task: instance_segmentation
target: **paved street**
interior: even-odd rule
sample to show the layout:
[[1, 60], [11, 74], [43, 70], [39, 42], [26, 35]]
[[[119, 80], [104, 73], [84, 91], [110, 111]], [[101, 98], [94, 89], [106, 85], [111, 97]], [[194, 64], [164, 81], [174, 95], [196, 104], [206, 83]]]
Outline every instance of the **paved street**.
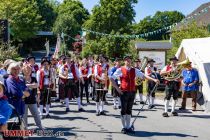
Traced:
[[[95, 114], [95, 104], [92, 100], [91, 105], [84, 106], [85, 112], [77, 112], [77, 106], [75, 101], [70, 101], [70, 111], [67, 115], [65, 112], [65, 106], [60, 103], [53, 103], [51, 110], [51, 119], [45, 119], [42, 121], [44, 126], [48, 130], [53, 130], [54, 135], [58, 131], [62, 131], [64, 134], [64, 136], [54, 137], [33, 137], [32, 140], [40, 139], [48, 139], [52, 140], [56, 139], [65, 140], [69, 139], [76, 140], [95, 140], [93, 139], [102, 140], [132, 140], [138, 139], [147, 140], [179, 140], [183, 139], [188, 140], [208, 140], [210, 135], [209, 131], [210, 129], [210, 114], [207, 114], [202, 111], [191, 112], [191, 110], [180, 112], [178, 117], [174, 117], [164, 118], [161, 115], [163, 111], [163, 104], [162, 100], [157, 100], [156, 103], [160, 104], [154, 109], [150, 110], [149, 111], [145, 105], [143, 112], [141, 112], [135, 124], [135, 128], [136, 132], [135, 135], [126, 135], [120, 133], [121, 127], [120, 115], [120, 110], [114, 110], [112, 106], [112, 101], [109, 95], [108, 102], [110, 103], [105, 107], [107, 115], [97, 117]], [[138, 105], [134, 105], [133, 114], [134, 115], [138, 114], [138, 109], [142, 106]], [[35, 128], [34, 121], [30, 117], [29, 123], [30, 129]]]

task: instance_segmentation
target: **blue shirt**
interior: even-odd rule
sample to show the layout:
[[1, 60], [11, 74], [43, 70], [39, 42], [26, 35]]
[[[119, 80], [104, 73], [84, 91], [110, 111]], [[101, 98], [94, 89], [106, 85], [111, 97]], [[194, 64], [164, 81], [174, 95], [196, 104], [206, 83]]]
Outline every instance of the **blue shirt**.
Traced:
[[18, 80], [15, 79], [11, 77], [10, 77], [6, 79], [5, 85], [7, 89], [6, 95], [8, 98], [9, 103], [13, 105], [18, 113], [20, 114], [18, 115], [23, 115], [25, 110], [25, 104], [22, 98], [23, 96], [23, 90], [24, 92], [27, 88], [27, 87], [24, 81], [20, 79]]
[[12, 113], [12, 109], [9, 105], [7, 100], [1, 99], [0, 100], [0, 124], [2, 125], [6, 124], [6, 123], [10, 117]]
[[[118, 68], [119, 67], [113, 66], [115, 67], [112, 67], [110, 72], [110, 76], [112, 76]], [[118, 84], [118, 79], [115, 79], [116, 84]]]
[[198, 89], [198, 85], [196, 84], [192, 84], [194, 85], [190, 87], [189, 85], [188, 87], [189, 84], [195, 82], [193, 81], [197, 81], [198, 82], [199, 80], [198, 71], [194, 69], [188, 70], [184, 69], [182, 72], [183, 81], [186, 85], [187, 86], [183, 86], [183, 90], [186, 91], [194, 91]]

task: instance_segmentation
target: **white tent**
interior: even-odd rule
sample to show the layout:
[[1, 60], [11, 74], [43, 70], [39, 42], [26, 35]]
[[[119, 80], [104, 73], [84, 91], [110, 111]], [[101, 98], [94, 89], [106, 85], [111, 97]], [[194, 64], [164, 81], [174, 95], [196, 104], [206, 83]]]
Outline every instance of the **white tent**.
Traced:
[[201, 91], [202, 91], [205, 103], [203, 107], [205, 107], [206, 111], [209, 112], [210, 110], [210, 39], [209, 37], [207, 38], [202, 38], [188, 39], [184, 39], [181, 44], [176, 54], [177, 57], [179, 58], [180, 62], [186, 59], [187, 57], [192, 63], [193, 67], [197, 68], [199, 72], [200, 80], [201, 80], [203, 85]]

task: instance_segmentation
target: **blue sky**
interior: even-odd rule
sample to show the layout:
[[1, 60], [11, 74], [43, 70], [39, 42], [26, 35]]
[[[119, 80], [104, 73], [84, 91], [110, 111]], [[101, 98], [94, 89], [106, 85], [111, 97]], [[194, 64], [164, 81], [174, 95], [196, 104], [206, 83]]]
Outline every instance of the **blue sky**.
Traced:
[[[138, 0], [138, 4], [135, 5], [135, 9], [136, 13], [135, 21], [138, 22], [145, 17], [149, 15], [153, 15], [157, 12], [156, 11], [166, 11], [176, 10], [181, 12], [186, 15], [190, 14], [190, 13], [202, 4], [208, 2], [210, 2], [210, 0]], [[95, 5], [99, 3], [99, 0], [80, 0], [84, 5], [84, 7], [88, 9], [91, 13], [91, 10], [94, 6]], [[57, 1], [61, 1], [63, 0], [59, 0]]]

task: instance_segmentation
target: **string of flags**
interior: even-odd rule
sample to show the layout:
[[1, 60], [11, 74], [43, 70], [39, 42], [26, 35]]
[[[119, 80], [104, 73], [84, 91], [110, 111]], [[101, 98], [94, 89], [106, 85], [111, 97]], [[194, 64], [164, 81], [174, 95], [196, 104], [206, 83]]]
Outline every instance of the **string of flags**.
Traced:
[[87, 29], [83, 28], [82, 31], [83, 33], [84, 31], [86, 35], [86, 32], [90, 32], [89, 33], [101, 36], [105, 36], [111, 38], [126, 38], [131, 39], [140, 38], [144, 38], [149, 36], [154, 35], [170, 30], [179, 24], [184, 24], [190, 21], [191, 21], [197, 17], [208, 12], [210, 8], [210, 6], [209, 6], [207, 7], [206, 7], [197, 13], [192, 14], [192, 15], [185, 18], [180, 22], [179, 23], [175, 23], [172, 25], [165, 27], [164, 27], [161, 29], [156, 30], [154, 31], [141, 34], [133, 35], [127, 35], [113, 34], [115, 35], [111, 34], [103, 33]]

